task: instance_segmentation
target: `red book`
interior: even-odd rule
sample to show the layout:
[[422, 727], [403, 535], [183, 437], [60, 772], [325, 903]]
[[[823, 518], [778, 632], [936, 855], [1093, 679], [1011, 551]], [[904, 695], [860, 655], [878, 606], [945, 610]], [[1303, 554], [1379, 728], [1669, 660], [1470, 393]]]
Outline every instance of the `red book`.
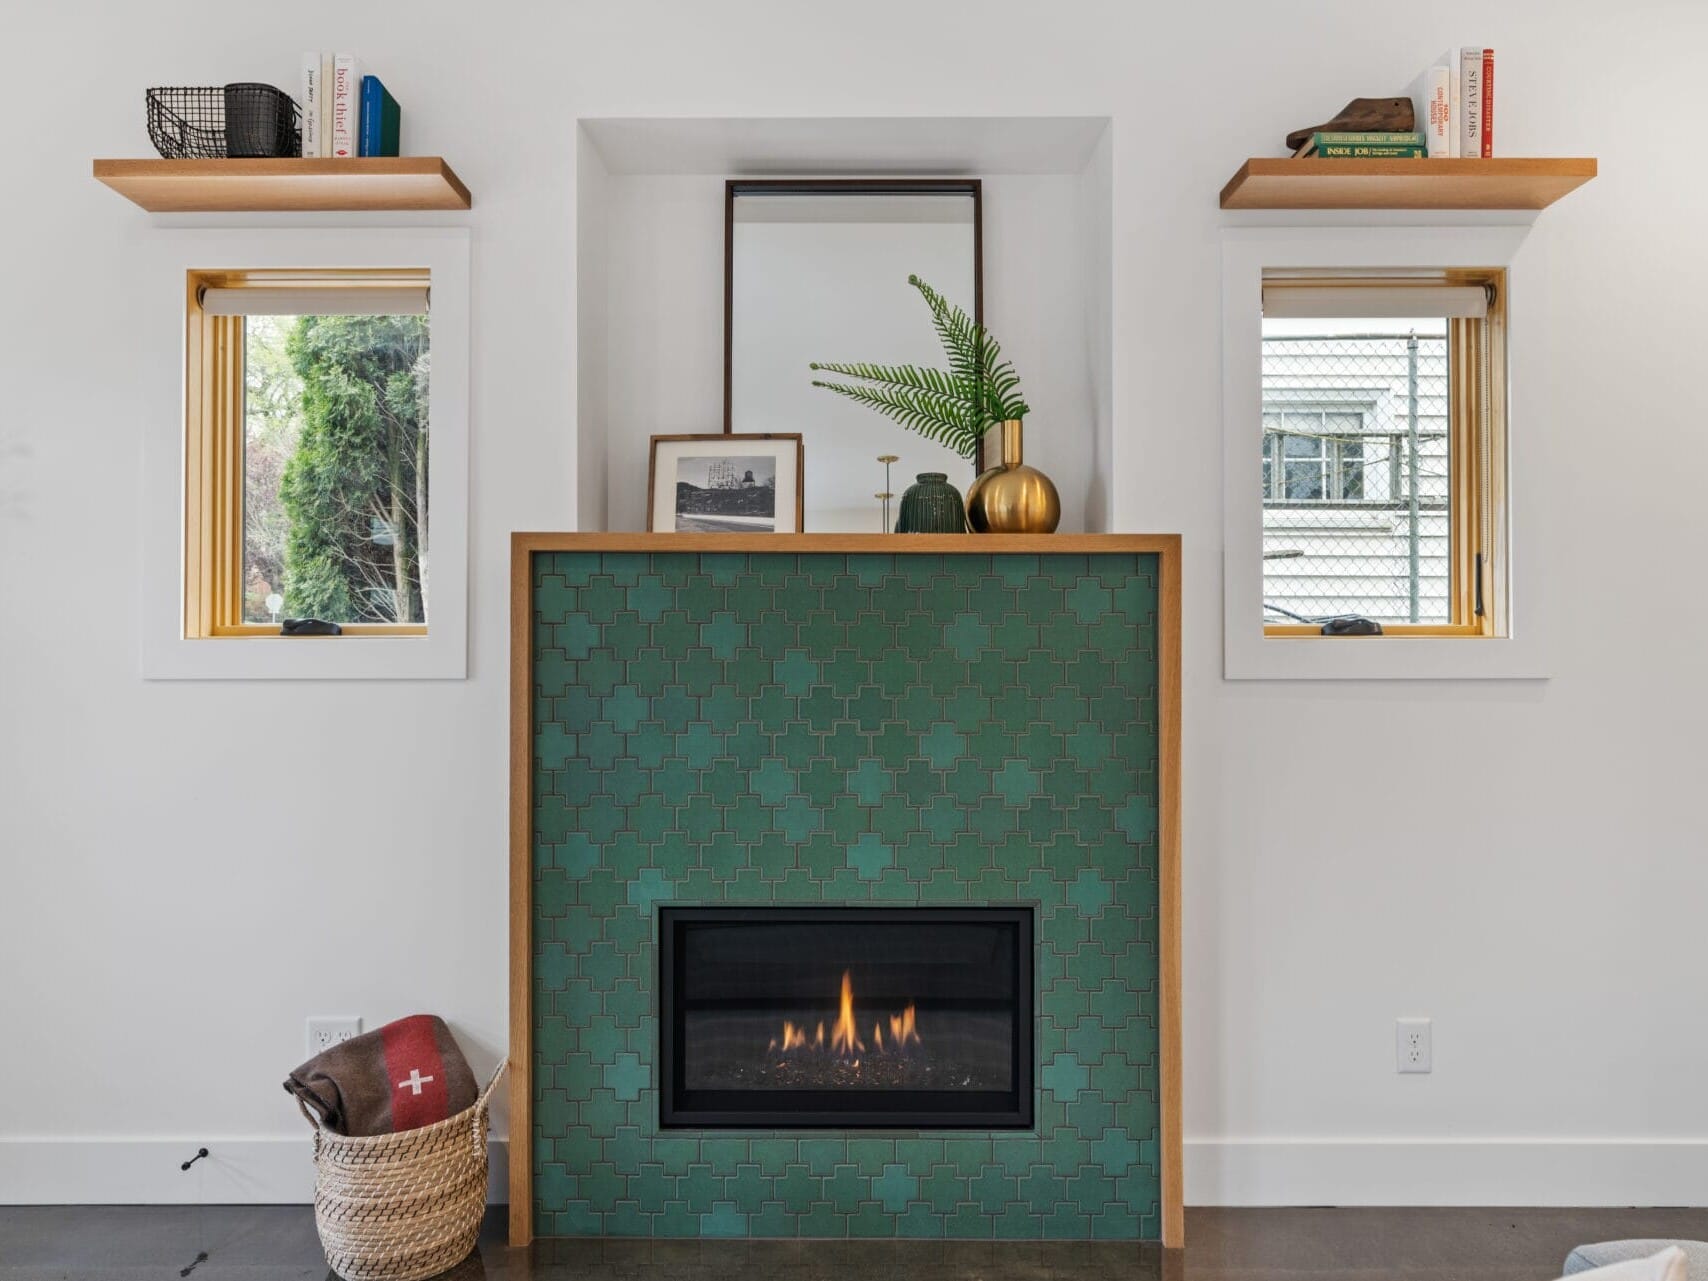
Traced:
[[1485, 48], [1483, 52], [1482, 69], [1481, 156], [1490, 159], [1493, 155], [1494, 52], [1493, 48]]

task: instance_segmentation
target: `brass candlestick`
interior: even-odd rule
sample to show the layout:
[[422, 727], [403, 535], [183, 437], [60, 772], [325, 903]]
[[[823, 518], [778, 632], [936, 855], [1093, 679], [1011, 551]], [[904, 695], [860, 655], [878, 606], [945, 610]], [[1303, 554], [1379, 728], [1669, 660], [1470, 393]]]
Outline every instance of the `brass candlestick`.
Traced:
[[885, 468], [885, 490], [873, 495], [882, 502], [880, 532], [885, 533], [891, 532], [892, 528], [890, 517], [890, 500], [894, 497], [891, 481], [891, 465], [900, 458], [896, 455], [879, 455], [876, 459], [883, 463]]

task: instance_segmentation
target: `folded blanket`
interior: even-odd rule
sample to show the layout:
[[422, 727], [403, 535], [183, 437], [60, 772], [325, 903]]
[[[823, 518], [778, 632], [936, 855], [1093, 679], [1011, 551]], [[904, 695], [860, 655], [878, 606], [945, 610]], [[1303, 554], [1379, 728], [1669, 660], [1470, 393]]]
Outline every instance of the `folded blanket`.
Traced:
[[315, 1056], [291, 1073], [283, 1086], [317, 1116], [322, 1126], [341, 1135], [374, 1135], [404, 1131], [435, 1123], [473, 1106], [479, 1093], [470, 1068], [444, 1022], [436, 1016], [414, 1015], [345, 1041]]

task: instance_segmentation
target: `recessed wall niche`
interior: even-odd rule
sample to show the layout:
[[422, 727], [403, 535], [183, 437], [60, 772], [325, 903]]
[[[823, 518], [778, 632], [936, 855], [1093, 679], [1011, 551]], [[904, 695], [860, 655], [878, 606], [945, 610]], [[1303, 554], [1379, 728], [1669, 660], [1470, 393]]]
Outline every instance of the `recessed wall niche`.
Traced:
[[[1111, 430], [1111, 124], [1107, 117], [927, 118], [581, 119], [577, 133], [578, 423], [577, 528], [587, 531], [645, 529], [649, 438], [655, 434], [720, 432], [723, 425], [724, 181], [732, 177], [977, 177], [983, 180], [983, 318], [1021, 374], [1028, 403], [1027, 459], [1053, 477], [1062, 496], [1062, 532], [1106, 530]], [[806, 456], [806, 531], [879, 533], [883, 469], [874, 456], [869, 472], [846, 474], [816, 464], [810, 447]], [[815, 512], [834, 508], [870, 512], [860, 523], [815, 521]], [[905, 454], [896, 465], [891, 487], [898, 495], [914, 477]], [[866, 359], [867, 352], [835, 352], [825, 359]], [[950, 479], [964, 490], [971, 466]]]

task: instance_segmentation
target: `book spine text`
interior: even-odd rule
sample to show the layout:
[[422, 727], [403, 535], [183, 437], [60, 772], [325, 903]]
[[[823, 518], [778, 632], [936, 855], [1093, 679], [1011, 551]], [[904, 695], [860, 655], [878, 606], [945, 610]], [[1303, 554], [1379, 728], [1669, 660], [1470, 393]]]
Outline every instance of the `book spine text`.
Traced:
[[1412, 146], [1386, 147], [1381, 146], [1328, 144], [1317, 148], [1316, 155], [1328, 158], [1423, 158], [1426, 154], [1424, 147]]
[[360, 75], [358, 62], [353, 56], [340, 54], [335, 58], [332, 91], [332, 155], [337, 158], [348, 158], [357, 156], [360, 107], [359, 88]]
[[1483, 49], [1467, 47], [1461, 50], [1460, 69], [1461, 101], [1460, 154], [1464, 157], [1478, 157], [1482, 155]]
[[1493, 158], [1494, 100], [1494, 50], [1486, 47], [1482, 52], [1482, 92], [1481, 157]]
[[301, 142], [300, 155], [306, 159], [320, 156], [320, 83], [321, 57], [318, 52], [302, 54], [300, 71], [301, 91]]

